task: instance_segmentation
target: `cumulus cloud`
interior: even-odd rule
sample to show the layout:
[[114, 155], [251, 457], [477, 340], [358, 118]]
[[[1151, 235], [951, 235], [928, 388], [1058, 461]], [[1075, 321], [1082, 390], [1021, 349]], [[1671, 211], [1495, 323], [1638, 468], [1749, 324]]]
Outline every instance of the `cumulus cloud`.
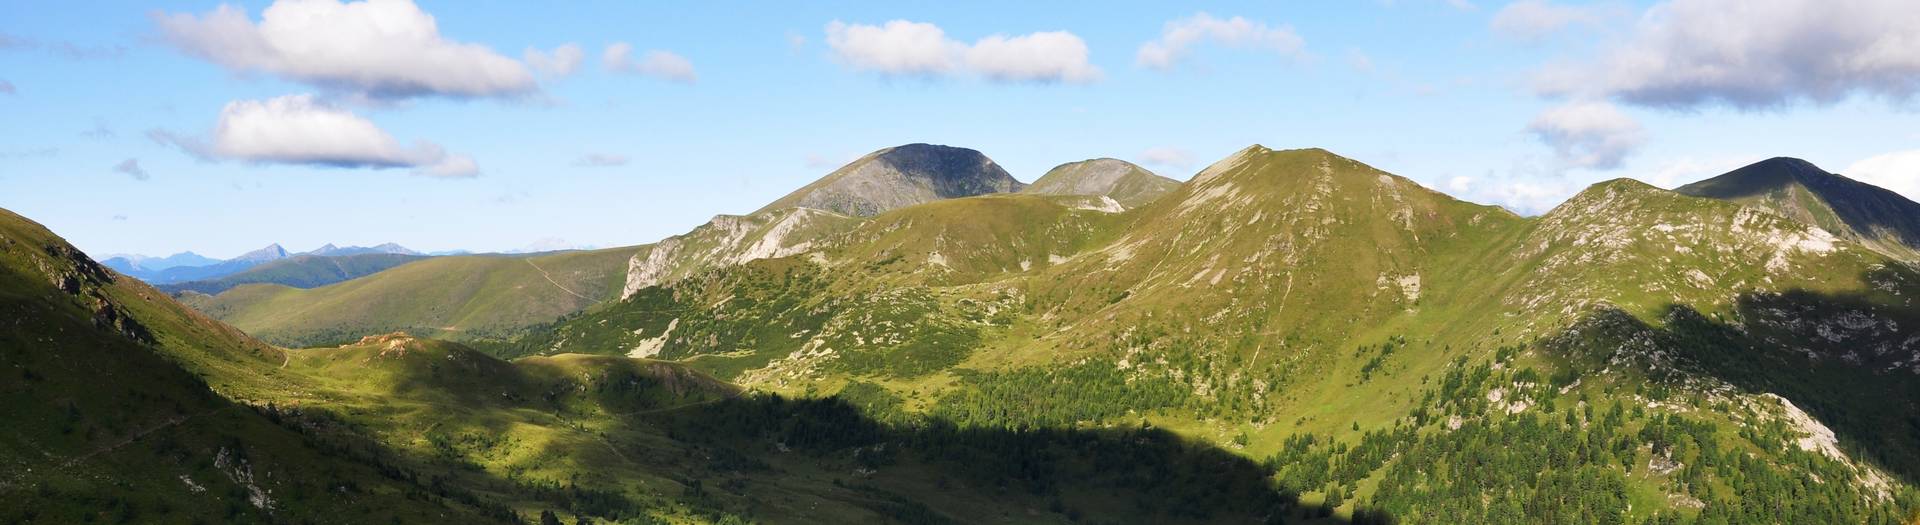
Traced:
[[633, 47], [626, 42], [619, 42], [608, 46], [603, 53], [603, 65], [608, 71], [638, 74], [677, 82], [690, 83], [697, 81], [697, 75], [691, 62], [685, 58], [671, 52], [659, 50], [649, 50], [636, 60], [632, 57]]
[[590, 153], [575, 160], [573, 165], [583, 167], [610, 167], [623, 166], [629, 164], [630, 158], [624, 155], [599, 153]]
[[1194, 156], [1189, 152], [1183, 149], [1165, 146], [1149, 147], [1138, 155], [1138, 159], [1145, 164], [1177, 168], [1183, 168], [1190, 167], [1194, 162]]
[[838, 60], [853, 69], [902, 76], [936, 76], [946, 74], [958, 68], [958, 57], [967, 50], [963, 43], [947, 38], [943, 30], [934, 24], [895, 20], [879, 25], [849, 24], [836, 20], [826, 25], [826, 42]]
[[343, 3], [332, 0], [279, 0], [264, 10], [256, 24], [242, 8], [226, 5], [201, 15], [154, 13], [153, 19], [166, 43], [186, 53], [243, 73], [260, 72], [324, 88], [389, 99], [424, 96], [481, 97], [522, 95], [537, 90], [533, 77], [520, 62], [500, 55], [482, 45], [452, 41], [440, 36], [435, 19], [408, 0], [373, 0]]
[[980, 40], [966, 51], [966, 65], [974, 72], [994, 81], [1073, 82], [1081, 83], [1091, 82], [1101, 77], [1101, 71], [1089, 63], [1089, 51], [1083, 40], [1074, 34], [1063, 31], [1051, 31], [1012, 37], [993, 35]]
[[1526, 127], [1527, 131], [1555, 150], [1556, 156], [1565, 166], [1607, 170], [1619, 168], [1625, 158], [1645, 142], [1645, 131], [1638, 122], [1607, 102], [1577, 101], [1549, 109], [1538, 116]]
[[1570, 28], [1583, 26], [1590, 27], [1603, 25], [1606, 21], [1626, 15], [1623, 9], [1608, 5], [1576, 5], [1558, 4], [1545, 0], [1518, 0], [1507, 5], [1494, 14], [1489, 27], [1500, 35], [1519, 40], [1539, 40]]
[[1878, 155], [1857, 161], [1840, 172], [1845, 176], [1899, 193], [1912, 200], [1920, 200], [1920, 150], [1907, 150]]
[[130, 176], [135, 180], [144, 181], [149, 180], [149, 174], [139, 164], [137, 159], [132, 158], [128, 158], [117, 164], [113, 167], [113, 171]]
[[526, 49], [523, 54], [525, 62], [535, 70], [550, 78], [561, 78], [572, 75], [583, 61], [585, 56], [584, 50], [578, 45], [570, 43], [559, 46], [550, 52], [532, 48]]
[[424, 140], [407, 147], [370, 121], [346, 110], [323, 103], [311, 95], [294, 95], [265, 100], [241, 100], [227, 103], [210, 137], [185, 136], [162, 130], [149, 131], [149, 137], [158, 142], [175, 146], [203, 160], [233, 160], [251, 163], [309, 165], [346, 168], [412, 168], [415, 175], [452, 178], [476, 176], [479, 171], [477, 164], [469, 157], [447, 153], [441, 146]]
[[1920, 21], [1920, 11], [1908, 0], [1671, 0], [1646, 10], [1623, 43], [1590, 63], [1556, 66], [1539, 75], [1538, 88], [1545, 93], [1605, 96], [1636, 105], [1677, 109], [1724, 105], [1744, 110], [1773, 109], [1799, 103], [1832, 104], [1856, 93], [1905, 102], [1920, 89]]
[[994, 82], [1086, 83], [1098, 80], [1103, 73], [1089, 62], [1090, 52], [1084, 41], [1075, 34], [1064, 31], [1037, 32], [1018, 36], [994, 35], [983, 38], [970, 45], [947, 37], [944, 31], [934, 24], [895, 20], [879, 25], [849, 24], [835, 20], [826, 26], [826, 41], [836, 59], [851, 69], [891, 76], [937, 77], [961, 73], [970, 73]]
[[1190, 55], [1193, 48], [1204, 43], [1212, 43], [1238, 48], [1268, 51], [1290, 58], [1304, 58], [1305, 41], [1289, 26], [1273, 27], [1238, 16], [1226, 19], [1216, 18], [1202, 11], [1190, 17], [1166, 22], [1159, 38], [1140, 45], [1136, 55], [1136, 62], [1142, 66], [1159, 70], [1171, 70]]

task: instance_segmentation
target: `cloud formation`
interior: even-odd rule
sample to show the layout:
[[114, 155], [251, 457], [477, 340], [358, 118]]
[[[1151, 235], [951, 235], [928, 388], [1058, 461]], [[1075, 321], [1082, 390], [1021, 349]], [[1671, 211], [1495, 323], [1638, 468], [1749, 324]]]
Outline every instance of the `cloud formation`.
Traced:
[[284, 164], [350, 168], [411, 168], [414, 175], [455, 178], [477, 176], [478, 165], [469, 157], [447, 153], [441, 146], [424, 140], [407, 147], [367, 119], [319, 101], [311, 95], [293, 95], [264, 100], [241, 100], [227, 103], [210, 138], [184, 136], [161, 130], [150, 131], [148, 136], [158, 142], [175, 146], [203, 160], [232, 160], [261, 164]]
[[1906, 150], [1877, 155], [1854, 163], [1840, 172], [1845, 176], [1899, 193], [1910, 199], [1920, 201], [1920, 150]]
[[570, 43], [556, 47], [552, 52], [529, 48], [523, 52], [524, 59], [530, 67], [549, 78], [563, 78], [576, 72], [579, 66], [583, 62], [585, 55], [584, 51], [579, 45]]
[[1518, 0], [1507, 5], [1494, 14], [1489, 26], [1494, 32], [1506, 37], [1521, 40], [1539, 40], [1573, 27], [1590, 27], [1599, 26], [1611, 19], [1626, 15], [1623, 10], [1610, 6], [1557, 4], [1547, 0]]
[[1189, 17], [1166, 22], [1159, 38], [1142, 44], [1135, 55], [1138, 65], [1158, 70], [1170, 70], [1186, 59], [1195, 47], [1206, 42], [1237, 48], [1271, 52], [1287, 58], [1305, 58], [1305, 42], [1290, 26], [1273, 27], [1238, 16], [1226, 19], [1216, 18], [1204, 11]]
[[1559, 161], [1569, 167], [1609, 170], [1619, 168], [1626, 157], [1646, 141], [1644, 129], [1638, 122], [1608, 102], [1578, 101], [1549, 109], [1535, 118], [1525, 129], [1538, 139], [1553, 148]]
[[144, 181], [149, 180], [149, 175], [139, 164], [137, 159], [132, 158], [128, 158], [117, 164], [113, 167], [113, 171], [130, 176], [135, 180]]
[[154, 13], [153, 18], [165, 42], [182, 51], [241, 73], [264, 73], [330, 90], [349, 92], [383, 100], [427, 96], [470, 97], [517, 96], [537, 90], [532, 74], [520, 63], [481, 45], [451, 41], [440, 35], [434, 18], [407, 0], [370, 0], [343, 4], [332, 0], [279, 0], [264, 10], [256, 24], [242, 8], [224, 5], [202, 15]]
[[617, 42], [607, 47], [603, 53], [603, 64], [607, 71], [639, 74], [661, 79], [691, 84], [697, 80], [697, 75], [691, 62], [685, 58], [671, 52], [659, 50], [648, 50], [637, 60], [632, 57], [633, 47], [626, 42]]
[[948, 37], [942, 29], [930, 23], [893, 20], [880, 25], [850, 24], [835, 20], [826, 26], [826, 41], [835, 58], [850, 69], [889, 76], [933, 78], [968, 73], [993, 82], [1088, 83], [1101, 79], [1101, 71], [1090, 63], [1088, 47], [1080, 37], [1065, 31], [1037, 32], [1019, 36], [992, 35], [969, 44]]
[[1005, 82], [1066, 82], [1083, 83], [1095, 81], [1101, 77], [1101, 71], [1089, 63], [1089, 51], [1084, 41], [1074, 34], [1063, 31], [1050, 31], [1012, 37], [994, 35], [979, 40], [965, 52], [965, 61], [970, 70], [990, 80]]
[[1674, 109], [1722, 105], [1744, 110], [1774, 109], [1800, 103], [1831, 104], [1857, 94], [1906, 102], [1920, 89], [1920, 12], [1910, 0], [1671, 0], [1652, 7], [1638, 20], [1629, 38], [1594, 62], [1553, 67], [1539, 76], [1538, 87], [1544, 93], [1609, 97], [1633, 105]]

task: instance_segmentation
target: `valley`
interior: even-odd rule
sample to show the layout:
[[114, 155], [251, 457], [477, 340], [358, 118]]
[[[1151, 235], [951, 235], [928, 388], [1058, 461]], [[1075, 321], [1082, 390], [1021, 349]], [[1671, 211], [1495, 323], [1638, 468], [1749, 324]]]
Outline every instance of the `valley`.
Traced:
[[[442, 256], [413, 260], [305, 288], [262, 281], [164, 292], [102, 267], [24, 217], [6, 217], [7, 308], [5, 404], [22, 426], [0, 442], [13, 475], [0, 494], [11, 519], [69, 521], [104, 511], [124, 521], [692, 522], [1725, 523], [1904, 523], [1920, 512], [1920, 304], [1920, 271], [1898, 231], [1796, 210], [1886, 209], [1886, 193], [1863, 205], [1829, 192], [1815, 209], [1766, 200], [1731, 197], [1785, 172], [1814, 187], [1847, 181], [1792, 159], [1773, 159], [1678, 193], [1626, 179], [1598, 183], [1536, 218], [1463, 201], [1326, 150], [1247, 147], [1180, 183], [1112, 158], [1064, 165], [1032, 185], [1019, 184], [975, 150], [915, 145], [878, 151], [749, 216], [721, 215], [685, 234], [637, 247], [527, 255]], [[101, 377], [127, 377], [106, 391], [83, 387]]]

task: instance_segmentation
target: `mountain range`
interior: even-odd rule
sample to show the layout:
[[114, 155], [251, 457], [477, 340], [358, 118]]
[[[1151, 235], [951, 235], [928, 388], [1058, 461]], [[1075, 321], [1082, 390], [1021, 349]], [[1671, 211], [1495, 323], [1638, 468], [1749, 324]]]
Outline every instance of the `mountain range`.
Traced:
[[[1460, 200], [1331, 151], [1248, 146], [1179, 183], [1113, 158], [1064, 164], [1025, 186], [976, 150], [918, 144], [878, 150], [747, 216], [722, 215], [680, 236], [633, 247], [532, 256], [436, 256], [309, 289], [258, 282], [172, 297], [101, 267], [30, 220], [0, 215], [0, 302], [16, 321], [2, 326], [0, 400], [9, 420], [34, 422], [0, 441], [12, 479], [0, 480], [0, 507], [62, 522], [102, 512], [164, 520], [477, 521], [711, 522], [1906, 523], [1920, 516], [1920, 279], [1910, 227], [1920, 204], [1791, 158], [1770, 159], [1672, 192], [1626, 178], [1594, 184], [1537, 218]], [[88, 390], [102, 373], [127, 393]], [[181, 494], [221, 504], [172, 505]]]
[[113, 255], [102, 261], [103, 265], [121, 273], [158, 285], [217, 279], [238, 273], [262, 264], [301, 255], [327, 257], [377, 253], [398, 255], [419, 256], [423, 254], [392, 243], [369, 247], [350, 246], [339, 247], [329, 243], [311, 251], [298, 253], [289, 252], [277, 243], [224, 260], [210, 259], [187, 251], [163, 258], [155, 258], [137, 255]]

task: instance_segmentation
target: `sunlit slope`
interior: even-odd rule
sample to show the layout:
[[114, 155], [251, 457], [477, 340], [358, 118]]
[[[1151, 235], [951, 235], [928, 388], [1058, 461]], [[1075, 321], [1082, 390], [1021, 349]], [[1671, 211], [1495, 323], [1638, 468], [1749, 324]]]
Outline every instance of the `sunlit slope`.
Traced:
[[492, 340], [508, 337], [534, 326], [618, 296], [624, 282], [627, 263], [634, 247], [528, 256], [470, 256], [438, 257], [403, 265], [361, 278], [308, 290], [276, 285], [242, 285], [214, 297], [189, 300], [197, 309], [268, 341], [295, 346], [355, 340], [365, 335], [399, 331], [459, 340]]
[[1103, 158], [1068, 163], [1053, 168], [1032, 184], [1021, 190], [1022, 193], [1050, 195], [1071, 195], [1107, 197], [1124, 210], [1140, 207], [1178, 189], [1182, 183], [1155, 174], [1137, 165], [1117, 159]]
[[[1843, 521], [1894, 521], [1914, 509], [1915, 440], [1871, 430], [1920, 422], [1910, 378], [1920, 358], [1919, 278], [1900, 261], [1789, 217], [1622, 180], [1595, 185], [1542, 217], [1530, 219], [1448, 197], [1393, 175], [1321, 150], [1274, 151], [1255, 146], [1217, 163], [1173, 193], [1133, 211], [1111, 213], [1006, 197], [961, 199], [896, 209], [804, 253], [710, 271], [567, 319], [522, 351], [614, 353], [673, 359], [757, 387], [792, 393], [877, 389], [908, 414], [988, 428], [1051, 428], [1121, 425], [1145, 419], [1273, 461], [1282, 484], [1361, 519], [1377, 510], [1414, 523], [1445, 515], [1561, 521], [1571, 515], [1748, 521], [1794, 490], [1817, 495], [1792, 502], [1791, 512]], [[1453, 484], [1500, 486], [1497, 498], [1463, 498], [1411, 480], [1439, 468]], [[1459, 471], [1487, 453], [1516, 466], [1559, 461], [1559, 469]], [[1560, 504], [1507, 513], [1509, 500], [1566, 496]], [[1545, 440], [1539, 447], [1489, 450], [1484, 445], [1525, 435]], [[1619, 488], [1568, 488], [1578, 478]], [[1578, 440], [1611, 452], [1558, 448]], [[1685, 432], [1691, 445], [1671, 448], [1672, 432]], [[1290, 466], [1318, 460], [1333, 470]]]

